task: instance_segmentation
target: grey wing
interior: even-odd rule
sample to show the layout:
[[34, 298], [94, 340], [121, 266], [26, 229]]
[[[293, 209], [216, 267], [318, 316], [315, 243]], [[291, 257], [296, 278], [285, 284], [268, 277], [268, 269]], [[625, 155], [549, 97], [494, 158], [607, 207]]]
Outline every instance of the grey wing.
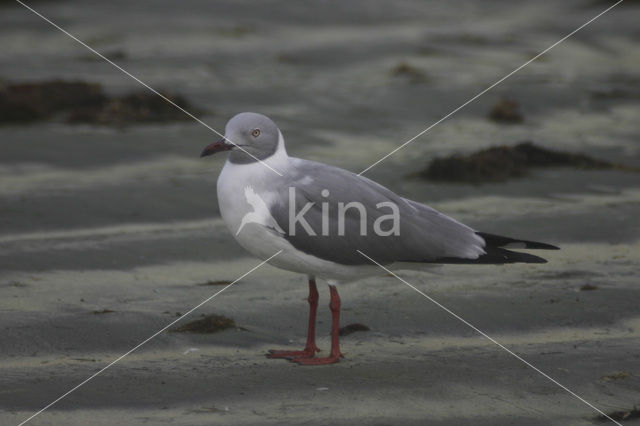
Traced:
[[485, 241], [475, 230], [436, 210], [426, 205], [410, 200], [404, 199], [417, 211], [409, 225], [419, 230], [418, 239], [428, 242], [428, 249], [425, 253], [427, 256], [421, 260], [427, 261], [445, 258], [475, 259], [484, 253]]
[[295, 171], [279, 189], [279, 202], [270, 207], [272, 216], [285, 232], [284, 237], [297, 249], [314, 256], [345, 265], [354, 265], [371, 263], [357, 251], [360, 250], [383, 265], [399, 261], [414, 262], [434, 261], [440, 258], [461, 258], [474, 259], [483, 253], [484, 241], [471, 229], [425, 205], [398, 196], [386, 188], [368, 179], [342, 169], [304, 160], [295, 160]]

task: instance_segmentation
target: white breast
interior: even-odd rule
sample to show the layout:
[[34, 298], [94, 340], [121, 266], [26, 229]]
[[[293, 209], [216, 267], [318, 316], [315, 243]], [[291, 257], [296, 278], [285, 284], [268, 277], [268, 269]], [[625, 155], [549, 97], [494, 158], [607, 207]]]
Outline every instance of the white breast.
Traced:
[[[218, 178], [217, 187], [219, 207], [223, 219], [229, 230], [243, 247], [256, 256], [263, 257], [265, 253], [261, 249], [258, 253], [257, 243], [267, 238], [269, 233], [273, 232], [268, 227], [271, 221], [268, 210], [276, 194], [266, 186], [264, 172], [274, 173], [259, 163], [244, 164], [240, 165], [227, 162]], [[271, 256], [276, 251], [271, 248], [267, 257]]]

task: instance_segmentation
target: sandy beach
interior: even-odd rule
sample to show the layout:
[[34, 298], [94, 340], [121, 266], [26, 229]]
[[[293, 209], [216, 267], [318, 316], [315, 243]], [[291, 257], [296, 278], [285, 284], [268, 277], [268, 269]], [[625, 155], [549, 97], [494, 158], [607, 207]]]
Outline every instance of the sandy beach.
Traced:
[[[387, 275], [341, 284], [342, 324], [362, 323], [371, 329], [342, 337], [343, 360], [335, 365], [304, 367], [264, 357], [269, 348], [301, 348], [306, 339], [307, 291], [305, 277], [264, 265], [186, 317], [182, 315], [261, 262], [237, 245], [218, 214], [215, 183], [225, 157], [198, 159], [202, 147], [220, 138], [198, 122], [72, 124], [55, 114], [43, 120], [0, 125], [0, 425], [21, 422], [177, 318], [181, 321], [27, 423], [35, 425], [266, 425], [569, 425], [600, 424], [596, 411], [392, 276]], [[629, 0], [365, 174], [406, 197], [421, 201], [479, 230], [556, 244], [562, 250], [541, 253], [550, 263], [500, 266], [437, 266], [430, 272], [397, 271], [398, 275], [605, 413], [629, 413], [640, 404], [640, 282], [640, 174], [630, 169], [640, 167], [640, 77], [637, 21], [640, 7]], [[34, 2], [32, 6], [158, 90], [179, 93], [202, 111], [201, 119], [219, 131], [235, 113], [249, 110], [269, 114], [284, 132], [289, 154], [360, 171], [606, 8], [609, 2], [574, 0], [556, 4], [500, 1], [402, 2], [327, 2], [313, 6], [287, 2], [154, 2], [154, 6], [127, 2], [68, 1]], [[130, 79], [16, 3], [0, 5], [0, 83], [76, 80], [99, 83], [110, 97], [142, 89]], [[629, 166], [630, 170], [535, 169], [522, 178], [478, 184], [434, 182], [414, 177], [433, 158], [526, 141]], [[237, 326], [208, 335], [171, 331], [180, 325], [214, 313], [233, 319]], [[503, 97], [516, 100], [525, 119], [519, 124], [500, 124], [487, 118], [492, 106]], [[328, 353], [330, 320], [326, 283], [320, 281], [319, 347]], [[620, 422], [640, 424], [640, 417]]]

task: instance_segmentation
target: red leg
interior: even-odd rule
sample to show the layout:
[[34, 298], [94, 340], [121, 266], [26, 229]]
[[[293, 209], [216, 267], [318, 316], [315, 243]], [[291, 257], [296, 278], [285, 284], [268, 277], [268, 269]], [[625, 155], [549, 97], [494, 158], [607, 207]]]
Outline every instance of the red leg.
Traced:
[[320, 365], [334, 363], [338, 362], [342, 356], [339, 346], [339, 322], [341, 302], [338, 292], [335, 286], [329, 285], [330, 292], [331, 296], [330, 307], [332, 314], [332, 340], [331, 351], [328, 357], [308, 358], [296, 358], [291, 361], [304, 365]]
[[315, 343], [315, 337], [316, 315], [319, 296], [314, 276], [309, 276], [309, 292], [308, 301], [310, 306], [309, 315], [308, 333], [307, 340], [305, 347], [302, 351], [269, 350], [268, 358], [299, 358], [297, 357], [308, 358], [313, 357], [316, 351], [320, 352]]

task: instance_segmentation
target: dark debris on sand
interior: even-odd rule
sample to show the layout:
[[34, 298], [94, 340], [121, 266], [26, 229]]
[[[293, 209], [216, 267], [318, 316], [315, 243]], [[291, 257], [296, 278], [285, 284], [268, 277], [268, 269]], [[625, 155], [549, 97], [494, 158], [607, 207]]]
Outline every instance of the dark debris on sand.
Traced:
[[471, 183], [500, 182], [511, 178], [525, 176], [531, 168], [554, 167], [573, 167], [581, 169], [612, 169], [639, 172], [635, 168], [596, 159], [583, 154], [552, 150], [535, 145], [528, 141], [512, 146], [496, 146], [467, 155], [460, 155], [456, 154], [449, 157], [433, 159], [425, 169], [417, 173], [417, 177], [437, 181], [462, 182]]
[[[100, 84], [77, 81], [52, 80], [43, 82], [8, 84], [0, 84], [0, 123], [21, 123], [58, 118], [70, 123], [83, 123], [107, 125], [126, 125], [124, 124], [190, 120], [188, 116], [152, 92], [137, 92], [111, 98], [105, 94]], [[203, 113], [191, 105], [180, 95], [166, 93], [166, 97], [196, 115]]]
[[[139, 92], [117, 97], [111, 98], [102, 104], [87, 108], [75, 108], [68, 116], [66, 121], [70, 123], [82, 123], [112, 125], [120, 125], [134, 123], [142, 123], [176, 121], [190, 120], [190, 117], [170, 104], [165, 100], [151, 92]], [[183, 108], [195, 114], [199, 112], [189, 104], [181, 95], [165, 94], [166, 97]]]
[[391, 77], [404, 78], [409, 82], [413, 84], [424, 83], [428, 82], [428, 78], [426, 74], [422, 71], [414, 66], [406, 62], [400, 62], [392, 68], [391, 73]]
[[99, 84], [76, 81], [54, 81], [34, 83], [0, 84], [0, 122], [9, 123], [17, 123], [48, 119], [57, 113], [76, 109], [91, 108], [105, 103], [107, 98]]
[[236, 327], [235, 321], [232, 319], [221, 315], [211, 314], [202, 318], [185, 324], [172, 330], [175, 332], [183, 332], [200, 333], [204, 334], [213, 333], [227, 329]]
[[369, 327], [363, 324], [359, 323], [354, 323], [347, 325], [339, 329], [339, 335], [342, 336], [346, 336], [355, 332], [364, 331], [370, 331]]
[[199, 286], [225, 286], [230, 284], [233, 282], [230, 280], [208, 280], [208, 281], [201, 283], [196, 284]]
[[616, 411], [608, 413], [609, 418], [601, 414], [595, 418], [600, 422], [610, 422], [610, 418], [617, 421], [623, 421], [635, 419], [640, 419], [640, 410], [634, 406], [634, 408], [630, 410]]
[[588, 284], [589, 283], [582, 285], [580, 288], [579, 287], [580, 291], [592, 291], [598, 289], [598, 287], [592, 284]]
[[519, 104], [512, 100], [503, 98], [496, 103], [488, 115], [489, 119], [498, 123], [507, 124], [515, 124], [523, 122], [524, 118], [520, 110]]
[[608, 381], [612, 381], [623, 380], [628, 378], [632, 376], [630, 372], [624, 371], [620, 371], [601, 377], [601, 380]]

